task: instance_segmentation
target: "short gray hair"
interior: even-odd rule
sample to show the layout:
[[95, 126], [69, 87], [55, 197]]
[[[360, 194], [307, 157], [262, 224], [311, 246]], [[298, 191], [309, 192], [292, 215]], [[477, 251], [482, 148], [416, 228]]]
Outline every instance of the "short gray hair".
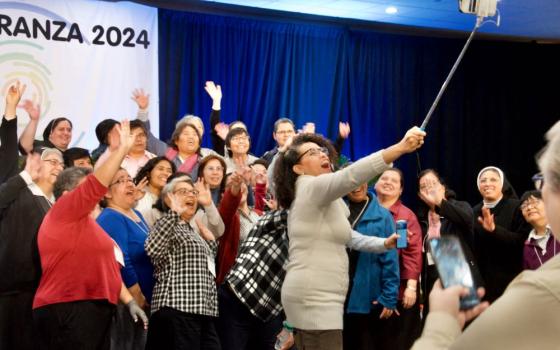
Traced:
[[554, 191], [560, 191], [560, 121], [558, 121], [548, 130], [545, 137], [547, 141], [547, 145], [543, 149], [538, 157], [538, 165], [546, 180]]
[[70, 191], [74, 189], [82, 179], [92, 172], [92, 170], [88, 168], [76, 167], [71, 167], [62, 171], [58, 176], [56, 181], [54, 185], [53, 192], [55, 199], [59, 199], [65, 191]]
[[47, 156], [51, 155], [52, 154], [56, 155], [61, 161], [62, 162], [64, 162], [63, 157], [63, 155], [60, 150], [59, 150], [55, 148], [50, 148], [46, 147], [48, 148], [43, 148], [40, 154], [40, 158], [41, 160], [45, 160]]
[[166, 204], [165, 202], [165, 198], [166, 198], [168, 194], [173, 192], [175, 187], [178, 183], [185, 182], [189, 184], [194, 187], [194, 184], [190, 176], [186, 175], [182, 175], [174, 178], [165, 185], [162, 190], [160, 196], [162, 207], [166, 212], [169, 209]]
[[202, 130], [204, 133], [204, 124], [201, 118], [195, 115], [189, 114], [188, 114], [184, 116], [176, 123], [176, 127], [182, 122], [193, 123], [193, 121], [200, 123], [201, 127], [202, 125]]

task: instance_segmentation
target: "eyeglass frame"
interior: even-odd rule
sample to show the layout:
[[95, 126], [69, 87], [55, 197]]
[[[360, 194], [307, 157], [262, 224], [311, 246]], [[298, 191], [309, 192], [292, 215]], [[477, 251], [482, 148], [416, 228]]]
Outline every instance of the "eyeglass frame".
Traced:
[[110, 184], [109, 187], [116, 185], [124, 184], [129, 183], [133, 183], [134, 185], [134, 180], [130, 176], [126, 178], [124, 178], [118, 179], [118, 180]]
[[188, 196], [186, 195], [198, 196], [199, 192], [199, 191], [195, 189], [190, 189], [183, 188], [173, 191], [173, 194], [175, 195]]
[[[544, 201], [540, 198], [535, 197], [533, 196], [529, 196], [522, 204], [521, 202], [520, 209], [523, 211], [529, 208], [529, 206], [536, 208], [537, 205], [543, 202]], [[532, 200], [530, 199], [535, 198]]]
[[307, 150], [300, 155], [298, 157], [296, 160], [296, 164], [299, 163], [302, 158], [308, 153], [313, 156], [318, 154], [321, 153], [326, 154], [324, 155], [329, 156], [329, 150], [327, 147], [323, 146], [316, 148], [311, 148]]
[[[65, 166], [64, 162], [62, 162], [56, 159], [41, 159], [42, 161], [50, 163], [53, 166], [59, 166], [59, 165], [63, 168], [65, 168]], [[55, 162], [57, 163], [52, 163]]]

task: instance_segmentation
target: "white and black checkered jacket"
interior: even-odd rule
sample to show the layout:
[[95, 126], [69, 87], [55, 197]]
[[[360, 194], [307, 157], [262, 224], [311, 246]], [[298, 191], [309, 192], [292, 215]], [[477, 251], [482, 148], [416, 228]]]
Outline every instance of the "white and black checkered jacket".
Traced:
[[206, 242], [190, 225], [182, 220], [177, 213], [170, 211], [156, 222], [145, 243], [145, 249], [154, 266], [154, 274], [156, 281], [153, 293], [151, 309], [153, 313], [165, 306], [188, 313], [211, 316], [218, 316], [217, 297], [217, 291], [215, 281], [215, 277], [209, 269], [209, 261], [214, 261], [217, 245], [215, 241]]
[[280, 293], [283, 281], [286, 273], [285, 269], [288, 261], [287, 210], [278, 210], [269, 212], [262, 216], [242, 243], [234, 265], [225, 279], [240, 301], [246, 305], [252, 314], [265, 322], [278, 315], [282, 310]]

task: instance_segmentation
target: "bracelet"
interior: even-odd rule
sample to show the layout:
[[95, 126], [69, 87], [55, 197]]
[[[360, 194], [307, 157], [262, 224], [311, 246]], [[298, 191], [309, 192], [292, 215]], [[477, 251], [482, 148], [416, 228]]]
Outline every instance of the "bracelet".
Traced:
[[418, 289], [413, 287], [407, 286], [406, 289], [410, 289], [411, 291], [415, 291]]

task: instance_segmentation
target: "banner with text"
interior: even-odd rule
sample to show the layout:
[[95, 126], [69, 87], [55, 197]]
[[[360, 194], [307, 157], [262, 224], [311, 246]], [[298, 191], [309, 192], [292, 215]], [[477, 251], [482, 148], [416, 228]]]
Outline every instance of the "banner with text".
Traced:
[[[29, 0], [0, 2], [0, 90], [3, 109], [6, 91], [17, 79], [28, 86], [22, 99], [29, 99], [41, 104], [41, 118], [36, 138], [41, 139], [44, 127], [52, 118], [65, 117], [73, 121], [73, 136], [70, 145], [93, 149], [98, 145], [94, 130], [98, 122], [109, 117], [118, 120], [135, 118], [137, 111], [136, 103], [131, 98], [134, 88], [143, 88], [150, 96], [149, 113], [153, 116], [158, 116], [158, 36], [157, 9], [125, 2], [114, 3], [99, 1], [77, 0]], [[23, 109], [18, 109], [18, 129], [20, 133], [29, 120]], [[159, 130], [157, 118], [152, 118], [152, 131], [157, 135]]]

